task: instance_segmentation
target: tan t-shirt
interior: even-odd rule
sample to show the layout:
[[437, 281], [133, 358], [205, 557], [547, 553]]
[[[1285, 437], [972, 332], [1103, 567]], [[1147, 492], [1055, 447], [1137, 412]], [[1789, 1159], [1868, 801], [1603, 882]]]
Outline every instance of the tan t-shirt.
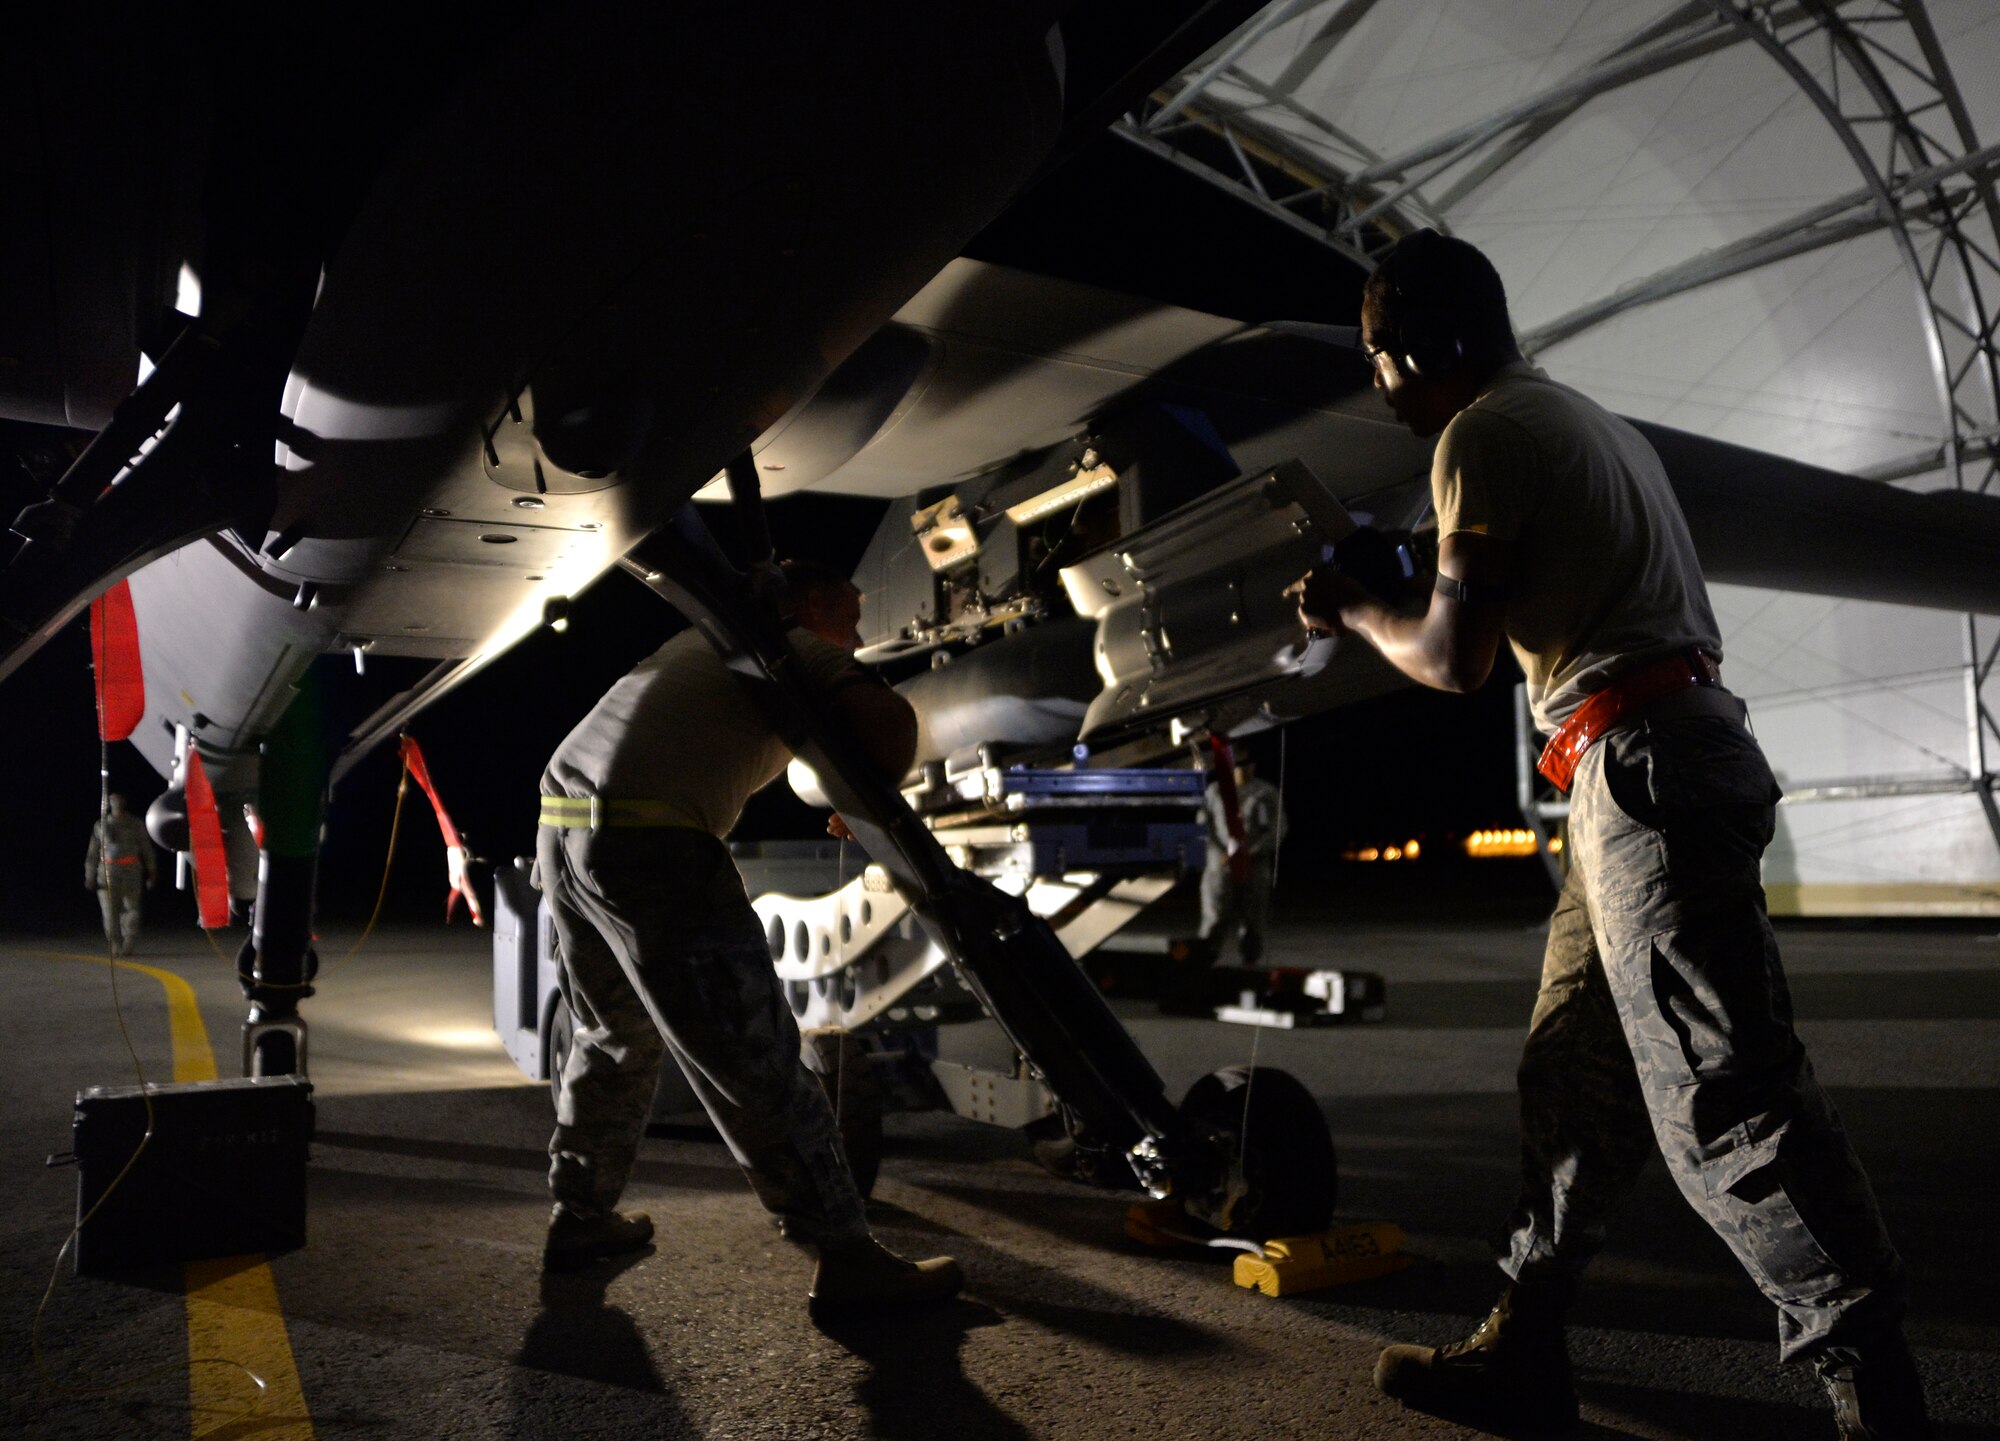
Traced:
[[[665, 802], [689, 824], [722, 838], [732, 829], [749, 797], [784, 771], [792, 754], [699, 630], [690, 628], [674, 637], [615, 684], [561, 743], [542, 775], [540, 790], [545, 795]], [[849, 682], [878, 683], [848, 652], [804, 630], [794, 628], [788, 637], [809, 682], [826, 694]]]
[[1620, 671], [1693, 645], [1721, 659], [1720, 636], [1685, 520], [1657, 455], [1633, 426], [1523, 361], [1505, 365], [1481, 394], [1445, 428], [1436, 449], [1431, 480], [1441, 539], [1460, 531], [1482, 532], [1512, 545], [1504, 629], [1525, 674], [1536, 724], [1551, 733], [1592, 693]]

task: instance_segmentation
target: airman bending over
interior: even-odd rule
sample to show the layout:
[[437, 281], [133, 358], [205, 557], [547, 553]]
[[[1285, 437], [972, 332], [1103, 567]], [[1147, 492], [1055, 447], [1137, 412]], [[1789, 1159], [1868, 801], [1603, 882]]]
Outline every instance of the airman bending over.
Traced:
[[[560, 1078], [550, 1177], [554, 1206], [546, 1247], [547, 1263], [559, 1266], [644, 1247], [654, 1230], [646, 1215], [617, 1212], [665, 1055], [678, 1063], [782, 1233], [819, 1256], [810, 1296], [821, 1305], [940, 1300], [958, 1291], [960, 1270], [948, 1256], [914, 1264], [885, 1249], [871, 1236], [826, 1096], [800, 1056], [800, 1035], [772, 964], [769, 944], [723, 841], [750, 796], [785, 770], [791, 753], [700, 632], [690, 629], [673, 638], [610, 689], [560, 746], [543, 774], [537, 867], [561, 943], [560, 988], [576, 1022], [574, 1045]], [[860, 593], [835, 571], [794, 561], [785, 568], [795, 627], [788, 637], [807, 677], [843, 717], [883, 774], [901, 779], [915, 754], [916, 720], [910, 705], [854, 660]]]

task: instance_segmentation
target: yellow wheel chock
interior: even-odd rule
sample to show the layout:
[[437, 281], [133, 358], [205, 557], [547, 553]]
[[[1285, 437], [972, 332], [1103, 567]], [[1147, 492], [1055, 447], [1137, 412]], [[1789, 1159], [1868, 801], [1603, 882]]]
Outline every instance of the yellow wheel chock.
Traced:
[[1235, 1285], [1271, 1296], [1287, 1296], [1375, 1278], [1403, 1268], [1412, 1259], [1402, 1251], [1406, 1233], [1392, 1222], [1366, 1222], [1303, 1236], [1274, 1238], [1261, 1244], [1219, 1237], [1208, 1241], [1188, 1233], [1190, 1223], [1178, 1203], [1170, 1200], [1136, 1203], [1127, 1210], [1125, 1233], [1137, 1243], [1158, 1249], [1221, 1245], [1239, 1249], [1232, 1268]]

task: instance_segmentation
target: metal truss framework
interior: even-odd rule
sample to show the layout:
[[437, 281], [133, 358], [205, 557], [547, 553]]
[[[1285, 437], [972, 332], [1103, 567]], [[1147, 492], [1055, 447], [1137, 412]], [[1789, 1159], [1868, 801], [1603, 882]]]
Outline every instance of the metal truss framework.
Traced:
[[1272, 30], [1313, 10], [1329, 11], [1302, 54], [1308, 68], [1333, 50], [1375, 5], [1377, 0], [1275, 0], [1201, 66], [1155, 93], [1141, 109], [1114, 124], [1113, 133], [1246, 201], [1258, 210], [1365, 269], [1403, 232], [1426, 224], [1443, 229], [1443, 220], [1417, 199], [1402, 207], [1382, 207], [1372, 194], [1355, 203], [1349, 186], [1321, 159], [1210, 102], [1210, 91], [1220, 80], [1253, 91], [1263, 103], [1282, 109], [1315, 131], [1331, 152], [1361, 169], [1381, 159], [1367, 146], [1296, 102], [1281, 86], [1265, 85], [1235, 63]]
[[[2000, 358], [1993, 301], [2000, 293], [2000, 204], [1994, 189], [1992, 147], [1982, 147], [1923, 0], [1809, 0], [1802, 16], [1784, 17], [1777, 5], [1710, 0], [1717, 13], [1760, 45], [1815, 105], [1846, 147], [1915, 284], [1945, 425], [1938, 460], [1959, 490], [1991, 494], [2000, 468], [1991, 439], [2000, 420]], [[1990, 747], [2000, 735], [1986, 691], [2000, 657], [2000, 630], [1985, 638], [1977, 615], [1964, 617], [1967, 742], [1965, 782], [1979, 800], [1996, 843], [2000, 843], [2000, 805], [1996, 805]]]
[[[1449, 212], [1561, 123], [1600, 95], [1744, 41], [1743, 34], [1718, 19], [1706, 0], [1686, 0], [1665, 16], [1552, 88], [1397, 155], [1383, 156], [1299, 102], [1292, 91], [1369, 14], [1378, 0], [1276, 0], [1203, 64], [1155, 94], [1146, 106], [1113, 127], [1123, 138], [1186, 167], [1365, 268], [1399, 235], [1424, 224], [1449, 233]], [[1237, 64], [1250, 49], [1279, 26], [1315, 12], [1324, 12], [1296, 57], [1275, 81], [1263, 81]], [[1278, 111], [1313, 134], [1312, 148], [1288, 140], [1212, 98], [1219, 88], [1252, 95], [1258, 108]], [[1433, 197], [1425, 192], [1430, 183], [1461, 164], [1466, 171]], [[1217, 137], [1228, 159], [1214, 164]]]
[[[1941, 441], [1916, 456], [1869, 472], [1884, 481], [1944, 470], [1957, 488], [1979, 494], [2000, 492], [2000, 313], [2000, 202], [1996, 202], [2000, 144], [1981, 146], [1924, 0], [1689, 0], [1551, 88], [1395, 156], [1382, 156], [1298, 102], [1291, 92], [1368, 14], [1377, 0], [1277, 0], [1213, 55], [1116, 127], [1121, 136], [1188, 169], [1365, 268], [1400, 234], [1421, 224], [1449, 232], [1451, 212], [1507, 165], [1593, 99], [1666, 70], [1745, 43], [1758, 45], [1820, 112], [1860, 173], [1860, 188], [1733, 243], [1633, 282], [1522, 336], [1525, 349], [1542, 349], [1632, 309], [1864, 234], [1889, 233], [1914, 283], [1944, 423]], [[1964, 619], [1967, 754], [1958, 788], [1977, 795], [1997, 844], [2000, 831], [1992, 758], [2000, 733], [1988, 692], [2000, 659], [2000, 628]], [[1318, 12], [1297, 55], [1274, 82], [1249, 74], [1238, 62], [1273, 29]], [[1313, 135], [1309, 148], [1216, 101], [1216, 91], [1248, 95]], [[1874, 794], [1872, 787], [1842, 785], [1828, 794]]]

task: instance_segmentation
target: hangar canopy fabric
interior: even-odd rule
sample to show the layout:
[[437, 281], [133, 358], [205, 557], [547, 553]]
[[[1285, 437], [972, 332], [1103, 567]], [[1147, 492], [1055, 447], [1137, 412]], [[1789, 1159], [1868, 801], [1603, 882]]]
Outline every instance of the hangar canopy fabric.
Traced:
[[[1480, 244], [1506, 277], [1516, 327], [1539, 364], [1626, 414], [1903, 486], [1986, 488], [1999, 418], [1991, 329], [2000, 294], [1991, 198], [2000, 112], [2000, 8], [1980, 0], [1728, 4], [1720, 0], [1448, 0], [1394, 5], [1368, 0], [1279, 0], [1126, 121], [1127, 139], [1155, 148], [1227, 143], [1217, 180], [1363, 258], [1397, 232], [1427, 223]], [[1789, 789], [1806, 804], [1789, 806], [1767, 870], [1775, 902], [1809, 910], [1991, 911], [2000, 908], [2000, 826], [1989, 797], [1995, 732], [1987, 695], [1996, 622], [1718, 586], [1731, 685], [1752, 699], [1759, 728]]]

